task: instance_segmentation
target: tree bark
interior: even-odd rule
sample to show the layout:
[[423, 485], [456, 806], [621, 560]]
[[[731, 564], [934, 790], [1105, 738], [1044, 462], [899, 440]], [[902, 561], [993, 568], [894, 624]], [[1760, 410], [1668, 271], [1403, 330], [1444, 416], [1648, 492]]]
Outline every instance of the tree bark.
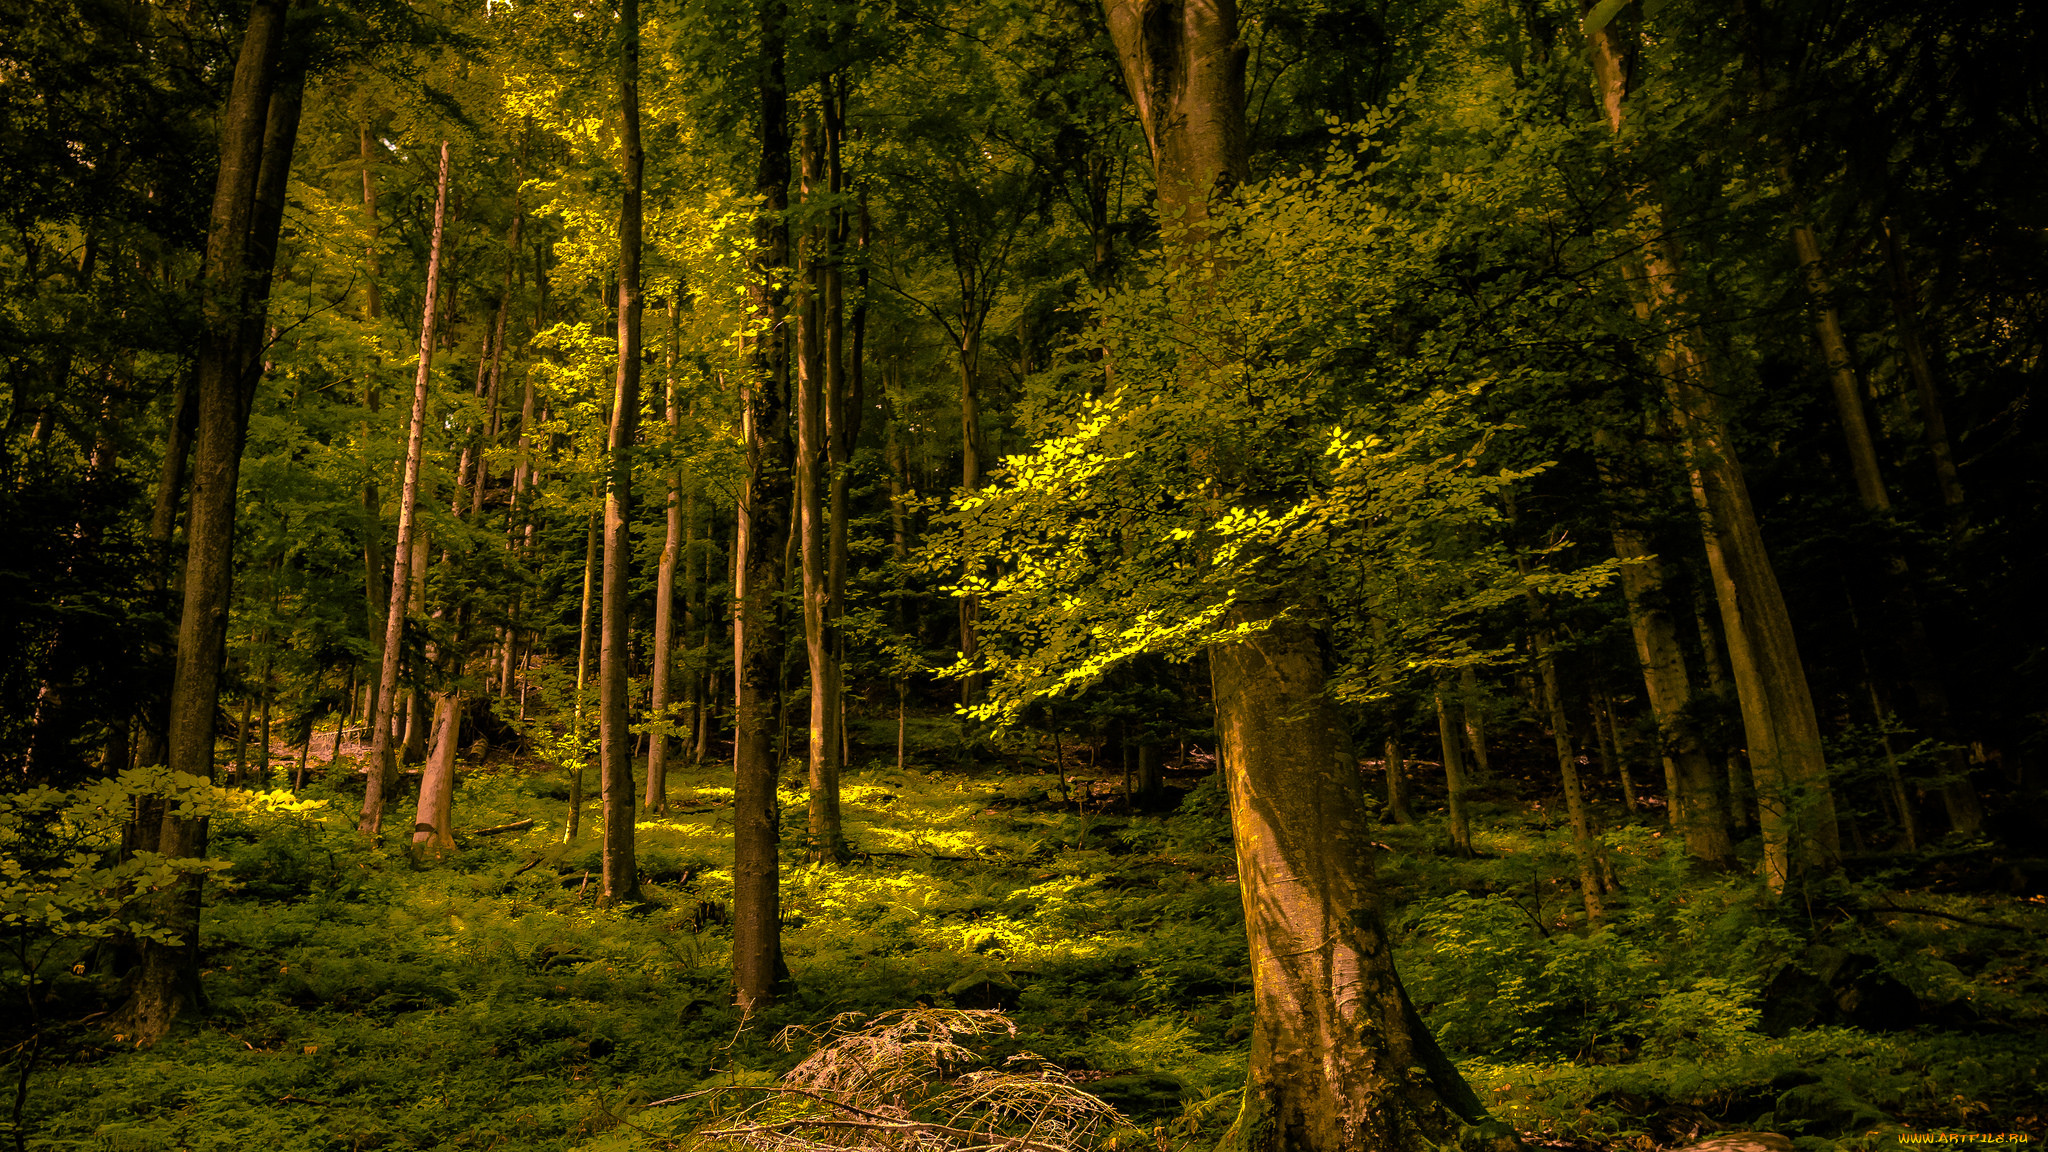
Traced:
[[1614, 772], [1617, 778], [1627, 811], [1632, 815], [1639, 810], [1638, 800], [1633, 781], [1629, 756], [1621, 741], [1617, 720], [1610, 701], [1605, 692], [1595, 692], [1593, 721], [1600, 734], [1603, 746], [1612, 750]]
[[[842, 863], [847, 854], [841, 831], [839, 796], [838, 670], [830, 610], [831, 580], [824, 499], [831, 459], [827, 411], [833, 405], [826, 272], [830, 257], [826, 226], [814, 225], [799, 244], [801, 297], [797, 302], [797, 463], [803, 630], [809, 681], [808, 786], [808, 861]], [[802, 145], [802, 189], [807, 199], [826, 193], [825, 144], [815, 118], [807, 124]]]
[[756, 270], [749, 292], [755, 325], [751, 367], [742, 390], [748, 466], [738, 511], [735, 611], [734, 990], [740, 1006], [754, 1010], [771, 1004], [783, 966], [780, 944], [776, 736], [776, 698], [783, 644], [776, 600], [784, 581], [783, 547], [790, 520], [791, 453], [787, 393], [789, 367], [784, 318], [789, 246], [786, 220], [790, 144], [784, 58], [786, 7], [784, 0], [761, 0], [758, 10], [761, 34], [759, 157], [756, 190], [760, 200], [755, 223]]
[[431, 749], [423, 774], [411, 840], [416, 852], [431, 847], [437, 854], [452, 853], [457, 847], [452, 831], [452, 797], [463, 700], [462, 692], [452, 689], [438, 695]]
[[[1391, 961], [1373, 868], [1372, 819], [1342, 725], [1326, 703], [1320, 644], [1308, 628], [1278, 621], [1248, 640], [1212, 646], [1209, 655], [1237, 862], [1253, 966], [1255, 1015], [1245, 1102], [1222, 1147], [1233, 1152], [1338, 1152], [1436, 1148], [1485, 1115], [1483, 1109], [1412, 1008]], [[1274, 606], [1252, 605], [1236, 609], [1234, 623], [1273, 618]]]
[[[1255, 1016], [1244, 1103], [1223, 1145], [1234, 1152], [1387, 1152], [1434, 1149], [1486, 1112], [1420, 1021], [1393, 968], [1372, 867], [1371, 822], [1360, 772], [1324, 692], [1323, 644], [1311, 628], [1280, 616], [1281, 604], [1240, 604], [1226, 623], [1268, 625], [1242, 639], [1212, 644], [1208, 650], [1253, 972]], [[1181, 259], [1197, 259], [1203, 243], [1199, 230], [1212, 190], [1243, 179], [1247, 169], [1243, 106], [1245, 53], [1233, 0], [1104, 0], [1105, 13], [1124, 76], [1152, 150], [1161, 214], [1190, 225], [1176, 234]]]
[[1481, 694], [1478, 688], [1475, 670], [1468, 665], [1460, 671], [1459, 697], [1464, 721], [1464, 729], [1473, 758], [1474, 779], [1482, 783], [1491, 777]]
[[[1615, 554], [1621, 562], [1620, 578], [1631, 632], [1666, 767], [1669, 809], [1673, 824], [1683, 832], [1689, 854], [1712, 868], [1728, 868], [1734, 863], [1732, 838], [1715, 787], [1715, 768], [1688, 717], [1693, 691], [1675, 623], [1667, 606], [1663, 568], [1660, 559], [1648, 549], [1640, 532], [1617, 517], [1610, 526]], [[1608, 433], [1601, 439], [1611, 448], [1614, 438]]]
[[[264, 313], [268, 299], [254, 290], [259, 270], [251, 267], [252, 249], [275, 253], [275, 236], [259, 237], [258, 204], [264, 155], [288, 172], [296, 133], [296, 102], [290, 102], [290, 131], [276, 132], [271, 111], [286, 23], [285, 5], [277, 0], [255, 0], [250, 11], [221, 125], [219, 170], [211, 213], [202, 281], [192, 490], [180, 620], [166, 735], [167, 763], [171, 773], [211, 780], [214, 775], [215, 720], [232, 588], [234, 526], [240, 461], [254, 380], [244, 378], [242, 341], [250, 314]], [[152, 1044], [167, 1032], [183, 1001], [197, 997], [196, 957], [200, 887], [196, 876], [159, 892], [151, 901], [154, 920], [183, 937], [182, 947], [144, 941], [140, 970], [122, 1014], [137, 1040]], [[173, 858], [203, 855], [207, 835], [204, 819], [185, 819], [167, 808], [162, 817], [156, 850]]]
[[1469, 819], [1465, 806], [1465, 771], [1459, 734], [1453, 715], [1454, 708], [1446, 699], [1447, 689], [1440, 686], [1435, 696], [1442, 761], [1446, 779], [1448, 824], [1454, 846], [1461, 855], [1470, 856], [1473, 852]]
[[1584, 906], [1589, 919], [1598, 920], [1602, 915], [1602, 884], [1598, 864], [1598, 853], [1589, 810], [1584, 798], [1577, 767], [1577, 754], [1571, 739], [1552, 648], [1553, 643], [1546, 627], [1540, 626], [1531, 634], [1531, 651], [1538, 669], [1548, 721], [1552, 731], [1569, 818], [1572, 827], [1574, 856], [1577, 865]]
[[621, 0], [620, 112], [624, 187], [619, 222], [617, 369], [609, 448], [609, 475], [604, 515], [603, 628], [600, 680], [600, 730], [602, 791], [604, 810], [603, 895], [607, 904], [640, 899], [635, 853], [635, 798], [632, 771], [633, 739], [629, 729], [628, 635], [632, 554], [629, 527], [632, 499], [632, 457], [640, 410], [642, 294], [641, 271], [643, 157], [640, 136], [639, 76], [640, 64], [640, 21], [638, 0]]
[[[681, 491], [683, 482], [680, 467], [669, 469], [665, 509], [665, 535], [657, 575], [650, 695], [650, 714], [658, 726], [669, 724], [674, 676], [674, 612], [677, 567], [682, 558], [686, 525]], [[672, 294], [667, 303], [670, 337], [665, 357], [664, 407], [671, 452], [680, 450], [680, 410], [675, 383], [676, 337], [680, 305], [678, 297]], [[668, 754], [674, 741], [664, 729], [657, 727], [650, 742], [643, 804], [650, 813], [663, 813], [667, 810], [666, 777]]]
[[592, 610], [597, 581], [600, 522], [598, 513], [592, 513], [589, 518], [586, 536], [586, 551], [579, 614], [578, 660], [571, 728], [575, 762], [572, 769], [568, 816], [565, 840], [572, 843], [579, 834], [584, 781], [585, 761], [583, 736], [592, 633]]
[[1383, 747], [1386, 789], [1386, 815], [1397, 825], [1409, 825], [1415, 822], [1407, 804], [1405, 775], [1406, 759], [1398, 737], [1390, 734], [1385, 740]]
[[[1673, 317], [1665, 333], [1668, 401], [1678, 428], [1722, 616], [1757, 789], [1765, 843], [1765, 881], [1778, 892], [1800, 871], [1830, 867], [1840, 853], [1837, 823], [1816, 714], [1790, 619], [1718, 401], [1710, 363], [1676, 319], [1689, 311], [1682, 281], [1683, 256], [1676, 237], [1667, 226], [1645, 244], [1637, 305], [1639, 317]], [[1612, 22], [1588, 37], [1598, 96], [1610, 130], [1619, 135], [1623, 122], [1623, 99], [1629, 88], [1629, 55]]]
[[373, 837], [380, 832], [386, 792], [396, 780], [391, 717], [395, 709], [403, 635], [415, 561], [414, 538], [424, 446], [424, 432], [439, 293], [440, 270], [449, 181], [449, 144], [444, 139], [441, 144], [434, 223], [430, 245], [413, 401], [411, 411], [389, 601], [387, 605], [380, 671], [371, 719], [372, 739], [359, 831]]

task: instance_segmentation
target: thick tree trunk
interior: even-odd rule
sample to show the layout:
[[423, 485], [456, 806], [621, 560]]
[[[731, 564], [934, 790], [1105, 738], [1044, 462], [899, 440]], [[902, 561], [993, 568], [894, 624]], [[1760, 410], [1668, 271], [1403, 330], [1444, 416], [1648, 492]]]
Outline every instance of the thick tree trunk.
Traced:
[[390, 595], [386, 610], [380, 670], [371, 718], [372, 740], [366, 775], [367, 787], [359, 825], [362, 834], [374, 836], [380, 832], [386, 793], [396, 779], [391, 718], [395, 711], [403, 636], [415, 562], [415, 525], [424, 447], [424, 432], [439, 293], [440, 268], [449, 179], [449, 144], [441, 143], [434, 224], [431, 238], [415, 384], [409, 427]]
[[433, 741], [422, 779], [411, 840], [417, 853], [430, 846], [437, 855], [454, 852], [457, 846], [452, 833], [452, 798], [463, 698], [459, 689], [437, 694]]
[[643, 157], [640, 138], [639, 76], [640, 64], [640, 21], [638, 0], [621, 0], [620, 114], [624, 187], [619, 222], [619, 273], [617, 369], [609, 448], [609, 475], [604, 514], [603, 631], [600, 683], [601, 780], [604, 810], [603, 895], [608, 904], [640, 899], [635, 853], [635, 796], [632, 772], [633, 739], [629, 729], [629, 582], [633, 560], [629, 526], [632, 503], [632, 459], [640, 408], [642, 294], [641, 269]]
[[783, 966], [780, 944], [776, 735], [776, 698], [783, 644], [776, 600], [786, 578], [781, 555], [790, 525], [791, 450], [787, 393], [789, 367], [784, 318], [789, 246], [786, 220], [790, 141], [784, 60], [786, 7], [784, 0], [760, 0], [761, 62], [759, 78], [761, 152], [757, 176], [756, 258], [759, 262], [749, 291], [756, 324], [751, 368], [742, 390], [748, 467], [738, 512], [735, 612], [734, 991], [741, 1007], [758, 1008], [771, 1004]]
[[[166, 735], [167, 764], [173, 773], [210, 780], [214, 777], [215, 720], [232, 587], [234, 525], [240, 460], [254, 381], [242, 372], [247, 317], [264, 312], [268, 299], [254, 290], [263, 270], [250, 264], [275, 252], [275, 231], [261, 236], [264, 161], [269, 160], [280, 201], [295, 142], [297, 101], [286, 100], [289, 126], [271, 114], [287, 15], [280, 0], [257, 0], [252, 4], [222, 121], [219, 168], [209, 227], [202, 288], [192, 489], [181, 613]], [[180, 934], [183, 947], [144, 941], [141, 966], [122, 1015], [139, 1042], [152, 1043], [165, 1035], [182, 1002], [198, 995], [196, 959], [200, 886], [196, 876], [159, 892], [149, 901], [152, 921]], [[173, 858], [203, 855], [206, 841], [205, 820], [181, 818], [168, 808], [162, 814], [155, 849]]]
[[[1666, 334], [1669, 402], [1679, 433], [1723, 620], [1757, 788], [1765, 842], [1765, 878], [1772, 890], [1781, 890], [1801, 869], [1829, 867], [1839, 854], [1838, 831], [1818, 722], [1790, 619], [1719, 404], [1710, 364], [1689, 333], [1674, 320]], [[1637, 312], [1646, 318], [1683, 316], [1689, 312], [1682, 277], [1683, 258], [1676, 238], [1667, 227], [1645, 246]], [[1612, 132], [1621, 132], [1630, 58], [1612, 22], [1588, 38], [1600, 103]]]
[[[1392, 965], [1372, 863], [1371, 815], [1342, 724], [1326, 703], [1321, 648], [1313, 633], [1292, 622], [1277, 622], [1248, 639], [1209, 649], [1218, 728], [1254, 973], [1255, 1016], [1244, 1106], [1222, 1146], [1235, 1152], [1348, 1152], [1438, 1148], [1485, 1115], [1479, 1102], [1421, 1023]], [[1257, 604], [1236, 610], [1238, 621], [1271, 619], [1277, 608]]]
[[[1253, 970], [1255, 1021], [1242, 1109], [1224, 1144], [1234, 1152], [1415, 1152], [1442, 1146], [1467, 1124], [1485, 1121], [1484, 1109], [1420, 1021], [1394, 971], [1372, 870], [1371, 820], [1358, 767], [1324, 693], [1323, 646], [1310, 628], [1277, 616], [1283, 605], [1239, 605], [1232, 623], [1268, 623], [1267, 629], [1208, 650]], [[1204, 243], [1199, 228], [1212, 192], [1244, 178], [1247, 168], [1243, 107], [1245, 47], [1239, 40], [1234, 0], [1104, 0], [1105, 13], [1126, 82], [1151, 147], [1161, 212], [1191, 225], [1177, 235], [1191, 261]]]

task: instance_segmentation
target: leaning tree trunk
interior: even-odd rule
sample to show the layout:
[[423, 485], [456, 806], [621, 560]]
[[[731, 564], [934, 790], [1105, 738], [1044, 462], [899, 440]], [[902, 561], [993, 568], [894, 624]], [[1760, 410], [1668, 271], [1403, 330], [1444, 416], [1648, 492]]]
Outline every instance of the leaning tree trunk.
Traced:
[[[232, 588], [233, 541], [239, 468], [254, 382], [243, 370], [248, 317], [267, 308], [267, 270], [251, 266], [273, 256], [284, 188], [296, 137], [298, 102], [273, 98], [284, 41], [286, 5], [276, 0], [255, 0], [251, 7], [221, 127], [219, 169], [210, 221], [202, 287], [192, 485], [181, 613], [166, 733], [167, 764], [172, 773], [209, 780], [214, 776], [215, 720]], [[165, 1034], [184, 1000], [198, 998], [196, 954], [200, 889], [196, 875], [163, 889], [151, 900], [150, 919], [182, 936], [182, 947], [145, 940], [140, 967], [122, 1015], [139, 1042], [154, 1042]], [[187, 819], [166, 808], [159, 827], [156, 850], [174, 859], [204, 854], [207, 832], [204, 818]], [[273, 215], [260, 203], [273, 181], [280, 210]], [[259, 276], [265, 295], [253, 290]]]
[[[1666, 323], [1667, 399], [1678, 429], [1724, 627], [1758, 795], [1765, 850], [1764, 879], [1773, 890], [1782, 890], [1800, 870], [1828, 867], [1840, 855], [1837, 823], [1818, 721], [1791, 622], [1717, 395], [1710, 362], [1678, 318], [1690, 312], [1683, 280], [1683, 258], [1677, 237], [1666, 227], [1644, 245], [1637, 305], [1638, 316]], [[1611, 132], [1621, 133], [1624, 98], [1629, 90], [1630, 54], [1612, 21], [1589, 36], [1589, 49], [1601, 107]], [[1643, 198], [1661, 213], [1653, 195]]]
[[[1486, 1113], [1419, 1019], [1393, 967], [1372, 867], [1371, 822], [1362, 778], [1325, 693], [1324, 647], [1315, 631], [1280, 614], [1285, 604], [1237, 605], [1231, 623], [1267, 627], [1209, 648], [1221, 756], [1227, 773], [1234, 841], [1253, 967], [1255, 1017], [1243, 1104], [1225, 1144], [1246, 1152], [1389, 1152], [1438, 1148]], [[1213, 192], [1243, 178], [1247, 169], [1242, 48], [1234, 0], [1104, 0], [1107, 23], [1153, 159], [1161, 213], [1198, 226]], [[1197, 226], [1179, 233], [1191, 261], [1206, 242]]]
[[624, 184], [619, 222], [619, 272], [617, 369], [610, 435], [609, 477], [604, 514], [603, 627], [600, 679], [600, 753], [603, 808], [603, 895], [606, 902], [638, 901], [639, 889], [635, 859], [635, 798], [632, 774], [633, 737], [629, 730], [629, 581], [632, 559], [629, 525], [632, 502], [632, 456], [640, 409], [642, 292], [641, 269], [643, 159], [639, 108], [640, 24], [638, 0], [621, 0], [620, 110]]
[[789, 254], [786, 219], [790, 140], [784, 63], [786, 6], [783, 0], [761, 0], [760, 153], [756, 190], [760, 200], [755, 223], [756, 269], [748, 292], [757, 327], [743, 398], [747, 467], [738, 513], [736, 612], [734, 622], [735, 670], [734, 924], [733, 975], [736, 1000], [742, 1007], [757, 1008], [771, 1004], [782, 967], [779, 899], [776, 728], [782, 637], [776, 600], [784, 581], [783, 547], [790, 525], [791, 452], [787, 390], [789, 364], [783, 321]]
[[414, 540], [424, 442], [424, 432], [439, 291], [440, 268], [449, 179], [449, 144], [441, 142], [434, 223], [431, 237], [413, 402], [411, 410], [389, 601], [386, 609], [381, 664], [371, 717], [372, 743], [366, 773], [366, 792], [358, 830], [373, 837], [380, 832], [386, 792], [396, 780], [391, 719], [397, 702], [400, 658], [415, 561]]

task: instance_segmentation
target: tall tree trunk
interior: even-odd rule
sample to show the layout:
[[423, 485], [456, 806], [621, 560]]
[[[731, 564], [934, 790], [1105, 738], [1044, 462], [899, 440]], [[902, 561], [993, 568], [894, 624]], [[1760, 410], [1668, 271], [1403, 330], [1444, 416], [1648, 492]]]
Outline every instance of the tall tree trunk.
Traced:
[[[197, 393], [189, 377], [181, 378], [165, 440], [163, 457], [153, 499], [149, 535], [151, 568], [148, 580], [153, 600], [167, 611], [172, 559], [172, 546], [197, 414]], [[158, 703], [147, 705], [139, 730], [133, 762], [138, 767], [157, 766], [165, 761], [165, 718]], [[157, 830], [152, 826], [146, 834], [153, 839]], [[152, 651], [162, 651], [153, 644]]]
[[[1253, 971], [1255, 1015], [1243, 1105], [1224, 1145], [1235, 1152], [1388, 1152], [1433, 1149], [1486, 1113], [1419, 1019], [1393, 968], [1373, 872], [1369, 812], [1355, 759], [1326, 698], [1322, 640], [1307, 626], [1280, 616], [1283, 604], [1240, 604], [1227, 624], [1266, 624], [1242, 639], [1212, 644], [1208, 651]], [[1192, 262], [1207, 244], [1199, 230], [1212, 191], [1243, 179], [1247, 171], [1243, 73], [1245, 59], [1233, 0], [1105, 0], [1105, 12], [1124, 77], [1150, 145], [1162, 215], [1187, 219], [1182, 256]]]
[[[270, 216], [258, 204], [273, 182], [280, 208], [296, 137], [298, 101], [273, 99], [284, 40], [286, 6], [278, 0], [255, 0], [250, 11], [221, 125], [219, 170], [209, 226], [202, 285], [193, 475], [180, 621], [166, 736], [169, 770], [210, 781], [214, 776], [215, 723], [232, 587], [234, 522], [240, 461], [254, 381], [243, 372], [245, 320], [266, 310], [268, 281], [256, 264], [275, 257], [276, 225], [263, 235]], [[184, 937], [182, 947], [144, 941], [140, 969], [122, 1014], [137, 1040], [150, 1044], [165, 1035], [183, 1000], [197, 997], [198, 877], [191, 877], [155, 894], [152, 920]], [[156, 850], [176, 859], [204, 854], [207, 831], [204, 819], [187, 819], [165, 806]]]
[[[838, 671], [829, 602], [831, 584], [823, 499], [831, 462], [827, 411], [833, 403], [826, 272], [830, 258], [827, 225], [814, 225], [799, 243], [799, 282], [802, 294], [797, 303], [797, 463], [803, 631], [809, 679], [808, 792], [808, 858], [812, 863], [844, 861], [846, 852], [841, 832], [839, 803], [840, 743], [837, 722]], [[815, 117], [806, 126], [802, 146], [801, 188], [808, 199], [826, 193], [825, 144]]]
[[[657, 725], [669, 724], [674, 677], [674, 611], [677, 565], [683, 561], [684, 537], [690, 526], [683, 506], [681, 469], [675, 466], [668, 471], [665, 511], [665, 534], [657, 575], [649, 712]], [[670, 338], [665, 356], [664, 413], [672, 452], [679, 449], [681, 408], [676, 392], [675, 363], [680, 302], [677, 294], [671, 294], [666, 304]], [[666, 777], [668, 755], [674, 741], [664, 728], [656, 727], [650, 744], [647, 763], [644, 803], [650, 814], [667, 812]]]
[[[962, 492], [970, 495], [978, 491], [985, 448], [979, 407], [978, 368], [980, 353], [980, 327], [971, 317], [963, 316], [964, 325], [958, 354], [962, 443]], [[978, 656], [979, 598], [964, 593], [957, 600], [961, 658], [971, 664]], [[981, 691], [981, 676], [976, 672], [962, 678], [962, 703], [970, 706], [978, 701]], [[974, 292], [970, 272], [963, 271], [963, 301]]]
[[[1950, 700], [1937, 670], [1937, 662], [1905, 559], [1894, 549], [1883, 557], [1888, 581], [1887, 596], [1897, 620], [1887, 634], [1895, 641], [1904, 679], [1914, 699], [1916, 719], [1948, 748], [1946, 771], [1939, 789], [1953, 829], [1969, 836], [1980, 829], [1983, 815], [1980, 801], [1968, 777], [1969, 761], [1953, 728]], [[1814, 312], [1818, 344], [1826, 365], [1859, 501], [1872, 516], [1889, 518], [1892, 507], [1863, 402], [1864, 385], [1855, 367], [1818, 240], [1812, 228], [1800, 219], [1792, 228], [1794, 246]], [[1788, 186], [1793, 179], [1788, 164], [1782, 170]], [[1923, 409], [1931, 394], [1923, 389]]]
[[380, 831], [386, 792], [397, 779], [393, 748], [392, 715], [395, 710], [403, 636], [415, 562], [415, 529], [424, 446], [424, 432], [439, 293], [440, 269], [449, 184], [449, 144], [441, 143], [434, 224], [431, 239], [413, 400], [411, 410], [389, 601], [386, 608], [381, 664], [371, 717], [372, 741], [366, 776], [366, 794], [359, 826], [361, 833], [375, 837]]
[[[1728, 868], [1734, 863], [1732, 839], [1715, 786], [1716, 769], [1688, 718], [1693, 692], [1676, 626], [1667, 605], [1663, 567], [1658, 557], [1649, 550], [1640, 532], [1617, 516], [1610, 526], [1628, 617], [1669, 783], [1667, 798], [1672, 821], [1683, 833], [1689, 854], [1712, 868]], [[1610, 433], [1599, 436], [1605, 447], [1615, 447], [1615, 439]]]
[[579, 836], [586, 760], [584, 749], [585, 704], [591, 653], [592, 625], [592, 610], [597, 580], [600, 521], [597, 512], [589, 516], [579, 615], [578, 661], [572, 722], [572, 745], [574, 750], [565, 841], [572, 842]]
[[600, 678], [600, 731], [602, 791], [605, 815], [603, 859], [604, 898], [607, 902], [638, 901], [639, 888], [635, 854], [635, 802], [632, 771], [632, 736], [629, 730], [628, 626], [632, 551], [629, 528], [632, 499], [632, 458], [640, 407], [642, 294], [641, 269], [643, 157], [640, 138], [640, 21], [638, 0], [621, 0], [620, 112], [624, 187], [619, 223], [618, 361], [610, 437], [609, 479], [605, 508], [602, 668]]
[[[1725, 629], [1765, 833], [1765, 879], [1774, 891], [1783, 889], [1797, 871], [1829, 867], [1839, 854], [1839, 836], [1818, 722], [1793, 630], [1719, 402], [1710, 363], [1677, 318], [1690, 312], [1682, 281], [1683, 257], [1676, 237], [1667, 227], [1645, 245], [1637, 312], [1647, 319], [1668, 318], [1665, 335], [1669, 400], [1678, 428]], [[1631, 56], [1613, 21], [1588, 37], [1598, 96], [1611, 132], [1621, 133]]]
[[433, 739], [422, 779], [411, 840], [416, 852], [431, 847], [437, 855], [454, 852], [457, 848], [452, 831], [452, 803], [455, 766], [461, 723], [463, 696], [458, 688], [437, 694]]
[[790, 524], [791, 449], [787, 395], [789, 367], [784, 318], [789, 246], [786, 219], [790, 144], [784, 58], [786, 7], [784, 0], [760, 0], [760, 153], [756, 187], [755, 259], [759, 262], [748, 292], [758, 330], [742, 395], [748, 466], [738, 511], [735, 610], [734, 991], [741, 1007], [758, 1008], [771, 1004], [783, 965], [780, 943], [776, 736], [776, 697], [783, 640], [776, 601], [784, 582], [783, 547]]

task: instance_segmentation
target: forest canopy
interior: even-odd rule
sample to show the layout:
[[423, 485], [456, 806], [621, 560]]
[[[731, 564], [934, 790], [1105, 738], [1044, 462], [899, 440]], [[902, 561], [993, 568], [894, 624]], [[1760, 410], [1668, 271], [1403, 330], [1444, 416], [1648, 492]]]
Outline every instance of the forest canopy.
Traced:
[[899, 1148], [938, 1152], [1409, 1152], [1567, 1147], [1779, 1152], [2041, 1139], [2048, 914], [2048, 621], [2036, 574], [2048, 565], [2048, 439], [2031, 424], [2048, 325], [2048, 27], [2033, 6], [1948, 0], [486, 0], [0, 0], [0, 526], [0, 930], [9, 1133], [15, 1148]]

